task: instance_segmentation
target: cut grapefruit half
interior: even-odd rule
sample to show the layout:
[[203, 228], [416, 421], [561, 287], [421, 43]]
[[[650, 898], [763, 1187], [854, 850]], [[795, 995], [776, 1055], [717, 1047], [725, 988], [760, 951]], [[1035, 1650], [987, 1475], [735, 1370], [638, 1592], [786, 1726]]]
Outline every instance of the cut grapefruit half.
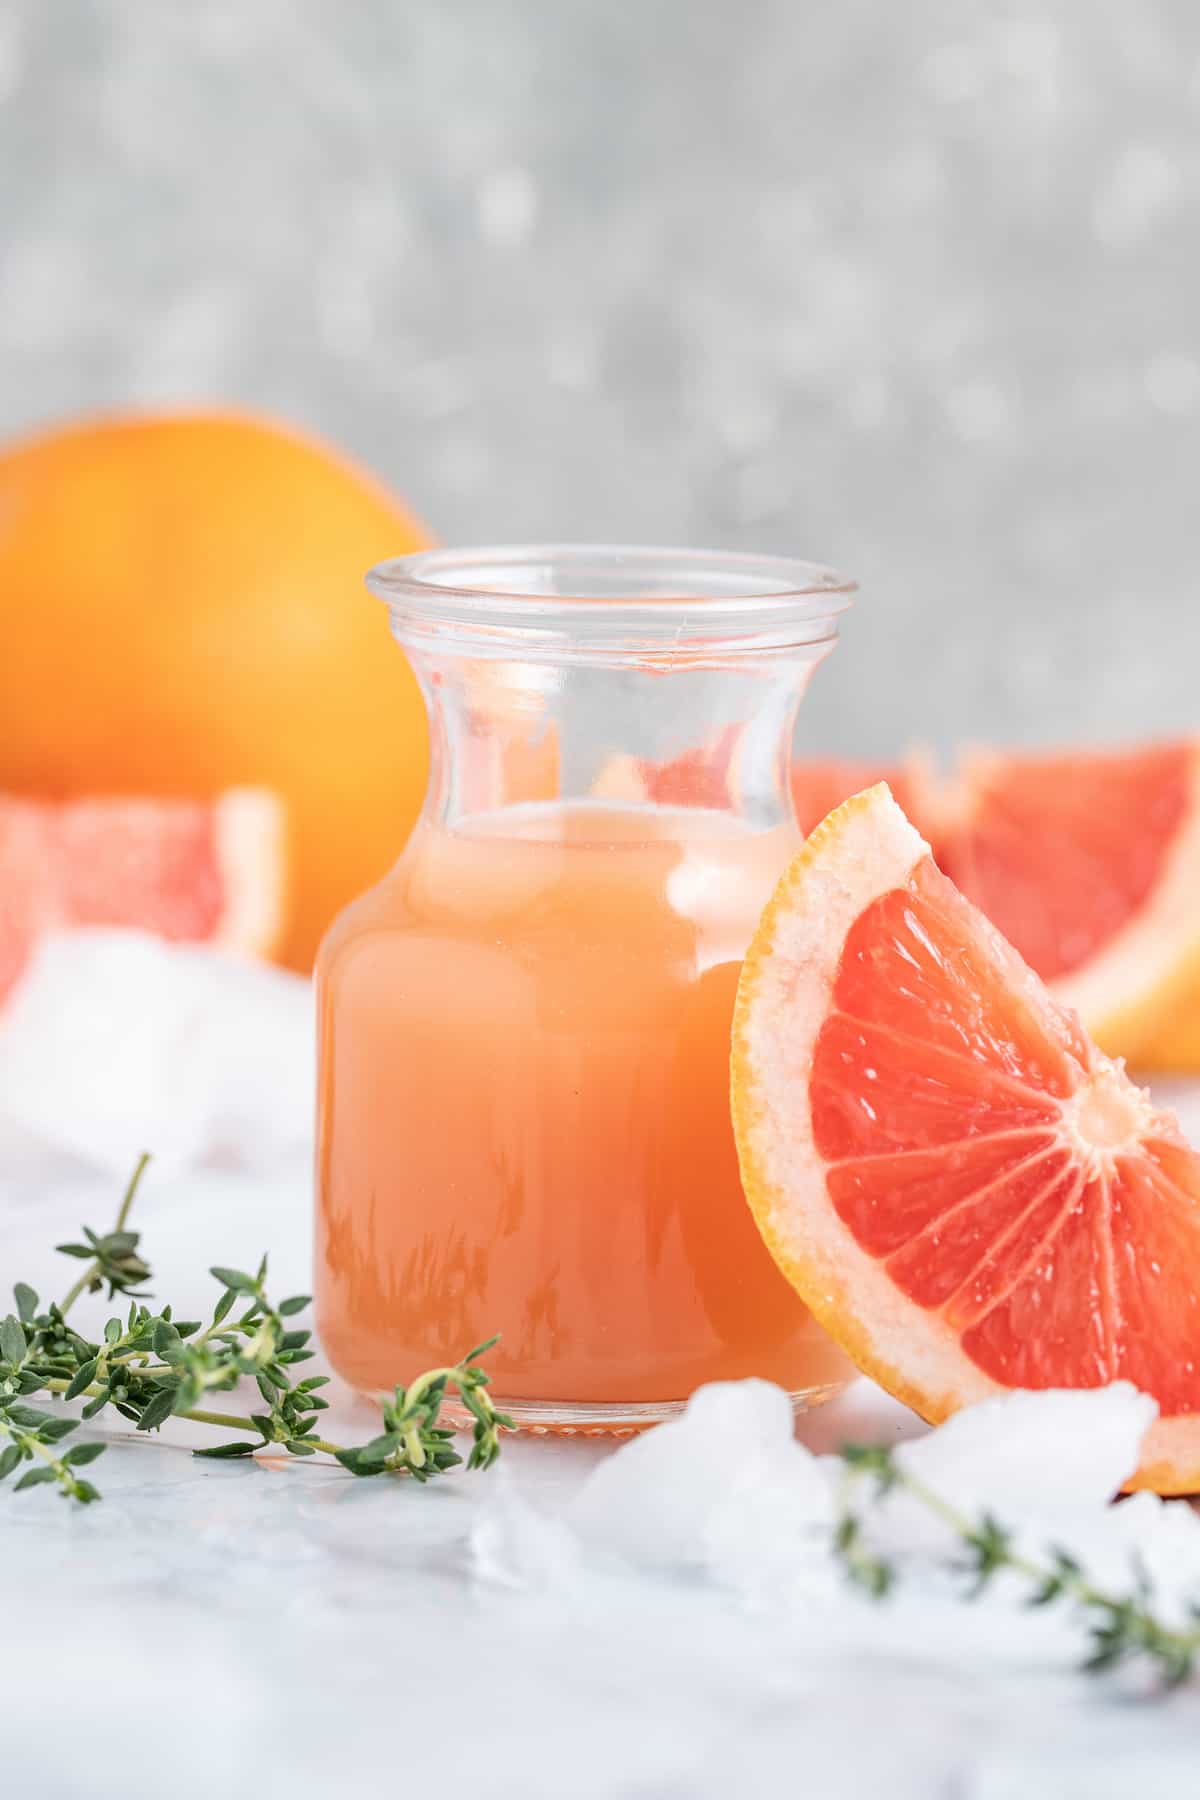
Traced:
[[1159, 1111], [1093, 1043], [1006, 941], [943, 873], [884, 785], [850, 799], [817, 829], [780, 882], [744, 963], [733, 1027], [732, 1107], [745, 1193], [768, 1247], [803, 1301], [861, 1368], [930, 1421], [1007, 1388], [1095, 1387], [1124, 1378], [1155, 1397], [1161, 1407], [1133, 1484], [1166, 1493], [1200, 1488], [1200, 1162], [1169, 1113]]
[[212, 802], [148, 799], [91, 799], [53, 804], [0, 796], [0, 1002], [16, 982], [38, 937], [49, 930], [100, 925], [137, 927], [176, 941], [203, 942], [246, 955], [267, 955], [276, 947], [284, 922], [284, 811], [277, 797], [263, 789], [230, 789]]
[[1200, 744], [1187, 740], [1124, 750], [1018, 755], [979, 752], [964, 758], [953, 811], [938, 852], [957, 884], [986, 914], [1063, 1001], [1077, 1010], [1103, 1049], [1149, 1066], [1199, 1066], [1178, 1039], [1200, 998]]

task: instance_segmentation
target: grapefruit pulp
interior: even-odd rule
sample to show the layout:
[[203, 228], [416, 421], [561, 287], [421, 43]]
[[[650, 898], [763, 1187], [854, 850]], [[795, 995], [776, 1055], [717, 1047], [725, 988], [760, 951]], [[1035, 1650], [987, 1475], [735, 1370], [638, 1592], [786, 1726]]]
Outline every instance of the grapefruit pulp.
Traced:
[[1133, 1485], [1187, 1493], [1200, 1484], [1200, 1163], [1169, 1113], [1158, 1111], [946, 876], [883, 785], [851, 798], [819, 827], [779, 883], [743, 965], [733, 1032], [732, 1107], [744, 1189], [768, 1248], [803, 1300], [859, 1366], [930, 1421], [1005, 1388], [1096, 1387], [1123, 1378], [1155, 1397], [1160, 1408]]
[[980, 751], [963, 759], [957, 790], [944, 809], [947, 822], [938, 846], [939, 858], [962, 891], [976, 903], [1063, 1001], [1077, 1010], [1103, 1049], [1149, 1067], [1200, 1067], [1200, 1033], [1189, 1025], [1200, 999], [1200, 743], [1181, 740], [1122, 750], [1004, 755]]
[[18, 979], [39, 936], [48, 930], [90, 925], [136, 926], [172, 940], [208, 943], [244, 954], [268, 955], [277, 943], [283, 912], [283, 816], [279, 801], [265, 790], [230, 790], [211, 803], [131, 799], [100, 799], [54, 804], [0, 796], [0, 1003]]

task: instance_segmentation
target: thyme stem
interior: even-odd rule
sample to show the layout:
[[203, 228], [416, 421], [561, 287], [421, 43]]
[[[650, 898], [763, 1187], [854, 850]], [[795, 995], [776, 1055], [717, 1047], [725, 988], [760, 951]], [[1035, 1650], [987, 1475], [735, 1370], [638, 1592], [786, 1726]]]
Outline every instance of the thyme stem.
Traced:
[[986, 1513], [977, 1520], [903, 1468], [889, 1449], [846, 1445], [841, 1453], [846, 1467], [834, 1544], [851, 1579], [878, 1599], [888, 1594], [896, 1579], [896, 1565], [870, 1551], [863, 1542], [863, 1520], [852, 1510], [853, 1493], [864, 1480], [874, 1480], [878, 1495], [901, 1490], [947, 1527], [967, 1552], [966, 1572], [974, 1579], [969, 1598], [980, 1592], [1001, 1569], [1012, 1572], [1030, 1584], [1029, 1604], [1041, 1607], [1062, 1599], [1074, 1603], [1088, 1623], [1091, 1649], [1084, 1668], [1095, 1673], [1138, 1659], [1151, 1663], [1167, 1686], [1177, 1685], [1191, 1675], [1200, 1656], [1200, 1607], [1190, 1609], [1195, 1622], [1189, 1629], [1166, 1626], [1153, 1610], [1153, 1593], [1146, 1572], [1136, 1566], [1129, 1593], [1108, 1592], [1089, 1579], [1079, 1562], [1065, 1550], [1050, 1550], [1042, 1562], [1013, 1548], [1013, 1533]]
[[[257, 1430], [254, 1420], [248, 1416], [230, 1414], [201, 1409], [190, 1409], [175, 1416], [189, 1421], [228, 1429], [253, 1433]], [[345, 1448], [316, 1437], [305, 1440], [311, 1443], [314, 1449], [336, 1458]], [[262, 1449], [270, 1447], [260, 1444], [255, 1448]]]
[[[99, 1496], [73, 1469], [103, 1453], [103, 1441], [81, 1444], [57, 1457], [49, 1447], [74, 1430], [80, 1421], [38, 1411], [23, 1401], [39, 1391], [82, 1404], [83, 1421], [112, 1406], [141, 1431], [158, 1430], [169, 1417], [247, 1434], [245, 1439], [196, 1451], [200, 1456], [245, 1457], [270, 1446], [297, 1457], [325, 1454], [359, 1477], [400, 1472], [423, 1482], [464, 1462], [441, 1415], [448, 1388], [456, 1389], [474, 1424], [468, 1467], [484, 1469], [500, 1454], [499, 1432], [512, 1422], [495, 1410], [486, 1391], [488, 1376], [477, 1360], [491, 1344], [478, 1346], [457, 1365], [428, 1371], [381, 1403], [383, 1431], [364, 1445], [344, 1447], [318, 1435], [317, 1422], [327, 1403], [319, 1392], [329, 1378], [318, 1374], [295, 1379], [295, 1366], [312, 1358], [311, 1333], [293, 1322], [310, 1303], [304, 1294], [274, 1302], [267, 1292], [267, 1258], [251, 1273], [219, 1266], [210, 1271], [221, 1289], [210, 1322], [176, 1320], [169, 1305], [152, 1312], [142, 1299], [151, 1271], [138, 1252], [139, 1235], [128, 1223], [149, 1159], [141, 1156], [123, 1193], [114, 1228], [103, 1236], [84, 1226], [81, 1240], [58, 1248], [86, 1266], [60, 1302], [39, 1311], [38, 1295], [24, 1282], [14, 1288], [16, 1312], [0, 1320], [0, 1483], [23, 1462], [46, 1464], [29, 1470], [16, 1485], [56, 1479], [64, 1493], [86, 1502]], [[109, 1318], [96, 1342], [78, 1332], [67, 1318], [81, 1296], [107, 1285], [110, 1299], [119, 1293], [132, 1297], [127, 1318]], [[248, 1379], [256, 1384], [265, 1410], [247, 1415], [211, 1409], [202, 1402], [209, 1393], [229, 1392]]]
[[[58, 1306], [59, 1313], [64, 1318], [84, 1292], [101, 1284], [106, 1272], [103, 1256], [97, 1256], [71, 1287]], [[129, 1215], [145, 1172], [151, 1160], [149, 1153], [143, 1152], [139, 1157], [127, 1184], [118, 1212], [114, 1233], [125, 1233]]]

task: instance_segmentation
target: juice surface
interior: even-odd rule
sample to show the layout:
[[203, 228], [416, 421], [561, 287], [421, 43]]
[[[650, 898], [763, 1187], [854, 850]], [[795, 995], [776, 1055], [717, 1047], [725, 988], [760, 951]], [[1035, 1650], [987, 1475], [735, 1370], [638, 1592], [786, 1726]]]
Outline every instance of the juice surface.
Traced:
[[762, 1375], [798, 1392], [845, 1379], [847, 1365], [773, 1266], [742, 1196], [729, 1111], [729, 1030], [741, 957], [773, 884], [800, 840], [793, 826], [756, 834], [720, 812], [578, 803], [511, 807], [448, 830], [422, 822], [392, 874], [334, 925], [319, 959], [320, 1058], [316, 1294], [320, 1335], [336, 1368], [359, 1389], [380, 1391], [501, 1331], [487, 1362], [498, 1398], [598, 1406], [676, 1402], [703, 1381]]

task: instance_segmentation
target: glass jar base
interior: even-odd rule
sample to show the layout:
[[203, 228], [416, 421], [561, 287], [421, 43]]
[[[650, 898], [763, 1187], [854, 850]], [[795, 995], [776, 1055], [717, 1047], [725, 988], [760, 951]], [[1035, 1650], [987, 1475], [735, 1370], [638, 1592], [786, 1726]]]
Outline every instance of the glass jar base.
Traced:
[[[492, 1400], [497, 1410], [510, 1416], [519, 1432], [536, 1436], [628, 1437], [682, 1415], [686, 1407], [687, 1400], [614, 1404], [511, 1400], [493, 1393]], [[836, 1381], [789, 1393], [794, 1411], [799, 1414], [827, 1403], [845, 1390], [847, 1381]], [[445, 1423], [468, 1430], [473, 1422], [469, 1412], [451, 1397], [442, 1406]]]

